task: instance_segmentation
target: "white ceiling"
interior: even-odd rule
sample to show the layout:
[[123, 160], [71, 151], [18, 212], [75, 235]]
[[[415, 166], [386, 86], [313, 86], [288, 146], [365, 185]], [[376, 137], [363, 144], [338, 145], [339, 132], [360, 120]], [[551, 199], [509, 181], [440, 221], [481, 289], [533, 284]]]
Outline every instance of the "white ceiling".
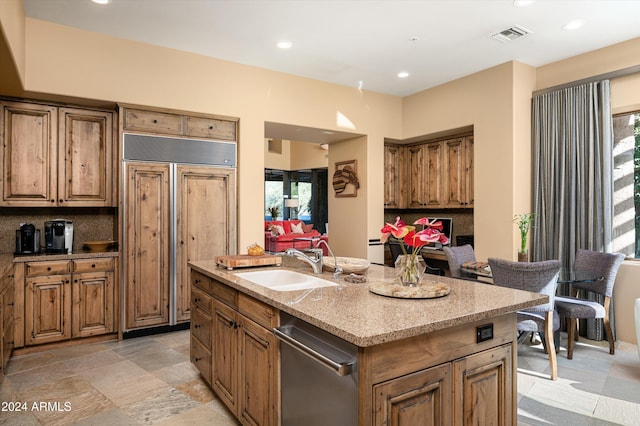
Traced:
[[[516, 60], [535, 67], [640, 36], [640, 0], [538, 0], [528, 7], [515, 7], [512, 0], [181, 0], [112, 0], [108, 6], [99, 6], [87, 0], [24, 0], [26, 16], [120, 37], [172, 48], [386, 94], [405, 96], [511, 60]], [[489, 36], [516, 25], [523, 26], [534, 33], [506, 43], [494, 40]], [[584, 27], [573, 31], [562, 30], [562, 26], [574, 19], [584, 20]], [[282, 39], [290, 40], [294, 46], [286, 51], [274, 47]], [[411, 74], [404, 80], [396, 76], [401, 70]]]

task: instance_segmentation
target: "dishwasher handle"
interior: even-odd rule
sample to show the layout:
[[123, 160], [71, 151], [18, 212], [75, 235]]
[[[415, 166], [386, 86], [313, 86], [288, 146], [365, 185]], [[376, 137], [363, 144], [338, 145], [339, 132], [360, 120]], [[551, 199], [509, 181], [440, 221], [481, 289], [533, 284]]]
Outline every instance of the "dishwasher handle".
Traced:
[[301, 342], [284, 333], [275, 327], [273, 330], [275, 337], [307, 356], [315, 360], [324, 366], [334, 371], [339, 376], [349, 376], [352, 372], [352, 368], [355, 362], [337, 362], [327, 357], [326, 356]]

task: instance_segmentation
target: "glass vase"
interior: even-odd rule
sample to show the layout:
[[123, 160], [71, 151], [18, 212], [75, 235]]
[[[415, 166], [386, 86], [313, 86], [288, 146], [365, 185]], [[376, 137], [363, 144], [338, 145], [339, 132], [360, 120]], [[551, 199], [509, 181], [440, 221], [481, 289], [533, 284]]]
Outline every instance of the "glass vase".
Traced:
[[426, 264], [421, 256], [411, 254], [409, 255], [402, 255], [398, 256], [395, 263], [395, 267], [397, 272], [397, 277], [403, 286], [414, 287], [418, 285], [425, 272]]

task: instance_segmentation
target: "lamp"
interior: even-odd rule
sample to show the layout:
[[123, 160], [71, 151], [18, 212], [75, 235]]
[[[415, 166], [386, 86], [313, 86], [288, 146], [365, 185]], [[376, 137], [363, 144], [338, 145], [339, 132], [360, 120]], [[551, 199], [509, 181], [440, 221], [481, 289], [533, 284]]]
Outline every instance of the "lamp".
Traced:
[[290, 219], [297, 219], [297, 208], [299, 205], [299, 199], [285, 199], [284, 201], [285, 207], [289, 207], [289, 215]]

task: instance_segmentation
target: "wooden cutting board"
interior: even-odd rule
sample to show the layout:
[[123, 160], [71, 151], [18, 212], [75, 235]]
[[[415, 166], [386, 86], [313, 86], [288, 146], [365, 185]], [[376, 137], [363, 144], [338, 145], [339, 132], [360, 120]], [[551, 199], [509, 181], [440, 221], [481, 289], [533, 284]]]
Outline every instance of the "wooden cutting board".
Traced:
[[235, 268], [265, 266], [275, 265], [280, 266], [282, 262], [282, 257], [280, 256], [266, 254], [258, 256], [253, 256], [247, 254], [243, 255], [234, 255], [216, 256], [216, 263], [220, 266], [226, 267], [229, 271]]

